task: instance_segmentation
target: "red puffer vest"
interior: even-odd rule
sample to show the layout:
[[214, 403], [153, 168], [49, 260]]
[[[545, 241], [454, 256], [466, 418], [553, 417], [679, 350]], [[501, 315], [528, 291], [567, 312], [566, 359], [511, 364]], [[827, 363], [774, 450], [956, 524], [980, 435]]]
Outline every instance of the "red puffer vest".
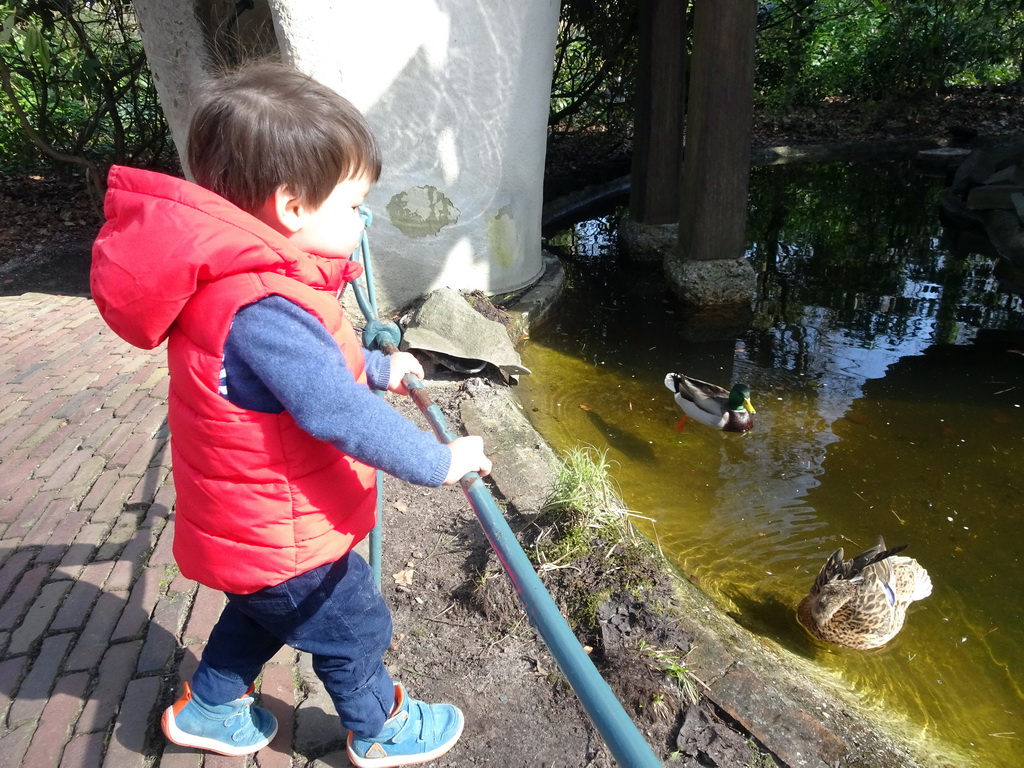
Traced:
[[97, 305], [110, 326], [129, 342], [149, 349], [167, 338], [170, 387], [168, 405], [176, 499], [174, 554], [183, 574], [205, 585], [228, 592], [250, 593], [338, 559], [369, 532], [375, 521], [375, 471], [301, 430], [288, 413], [266, 414], [237, 408], [217, 392], [224, 346], [234, 315], [240, 307], [272, 294], [282, 295], [316, 315], [337, 341], [358, 383], [366, 380], [359, 343], [333, 292], [345, 277], [354, 277], [355, 265], [304, 254], [271, 229], [210, 192], [173, 177], [116, 167], [111, 173], [106, 204], [107, 221], [94, 246], [92, 288]]

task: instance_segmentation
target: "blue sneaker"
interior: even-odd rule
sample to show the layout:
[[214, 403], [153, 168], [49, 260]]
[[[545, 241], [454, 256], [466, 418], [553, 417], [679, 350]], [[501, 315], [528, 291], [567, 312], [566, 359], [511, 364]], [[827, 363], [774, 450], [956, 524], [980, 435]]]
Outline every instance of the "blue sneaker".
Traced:
[[258, 751], [269, 744], [277, 732], [278, 726], [276, 719], [269, 711], [253, 705], [252, 688], [243, 697], [222, 705], [209, 705], [193, 693], [187, 681], [182, 696], [170, 707], [165, 710], [161, 719], [161, 727], [166, 737], [177, 745], [202, 749], [228, 756], [242, 756]]
[[350, 761], [359, 768], [388, 768], [426, 762], [437, 758], [449, 751], [460, 737], [464, 724], [463, 714], [456, 706], [445, 704], [429, 704], [407, 697], [402, 684], [395, 684], [396, 704], [392, 714], [379, 733], [373, 736], [362, 736], [349, 731], [347, 742], [347, 751]]

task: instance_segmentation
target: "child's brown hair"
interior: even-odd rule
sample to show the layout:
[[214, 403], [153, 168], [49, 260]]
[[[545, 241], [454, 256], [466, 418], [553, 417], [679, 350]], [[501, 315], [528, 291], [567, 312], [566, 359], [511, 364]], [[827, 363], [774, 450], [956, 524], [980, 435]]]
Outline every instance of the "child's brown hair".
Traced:
[[363, 115], [346, 98], [297, 70], [278, 63], [262, 62], [248, 65], [204, 83], [195, 91], [187, 147], [187, 162], [195, 181], [250, 213], [257, 212], [282, 184], [309, 206], [317, 209], [340, 181], [364, 175], [373, 183], [379, 178], [381, 167], [380, 149]]

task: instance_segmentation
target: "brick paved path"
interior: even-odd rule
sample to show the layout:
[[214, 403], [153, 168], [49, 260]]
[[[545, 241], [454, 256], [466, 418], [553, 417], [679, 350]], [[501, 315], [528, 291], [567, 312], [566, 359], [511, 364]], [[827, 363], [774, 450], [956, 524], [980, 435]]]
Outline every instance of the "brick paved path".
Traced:
[[[266, 667], [261, 686], [263, 702], [280, 720], [280, 732], [270, 747], [244, 761], [167, 746], [156, 723], [161, 710], [179, 694], [179, 676], [188, 679], [224, 597], [179, 576], [171, 554], [173, 492], [166, 421], [167, 374], [163, 348], [148, 352], [132, 348], [108, 330], [89, 299], [35, 294], [0, 298], [0, 651], [0, 766], [72, 768], [154, 766], [166, 768], [258, 765], [264, 768], [289, 768], [302, 753], [328, 739], [330, 706], [312, 696], [297, 702], [296, 690], [309, 672], [288, 648]], [[324, 758], [330, 766], [348, 764], [337, 752]]]

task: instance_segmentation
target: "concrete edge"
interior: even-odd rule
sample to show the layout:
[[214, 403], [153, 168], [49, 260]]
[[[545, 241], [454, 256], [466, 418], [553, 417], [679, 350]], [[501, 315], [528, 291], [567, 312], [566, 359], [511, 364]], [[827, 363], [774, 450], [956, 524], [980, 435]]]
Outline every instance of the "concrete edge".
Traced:
[[521, 317], [524, 330], [535, 327], [545, 320], [561, 294], [564, 282], [565, 274], [560, 260], [550, 252], [542, 250], [543, 270], [539, 278], [512, 306], [508, 307], [508, 311]]

